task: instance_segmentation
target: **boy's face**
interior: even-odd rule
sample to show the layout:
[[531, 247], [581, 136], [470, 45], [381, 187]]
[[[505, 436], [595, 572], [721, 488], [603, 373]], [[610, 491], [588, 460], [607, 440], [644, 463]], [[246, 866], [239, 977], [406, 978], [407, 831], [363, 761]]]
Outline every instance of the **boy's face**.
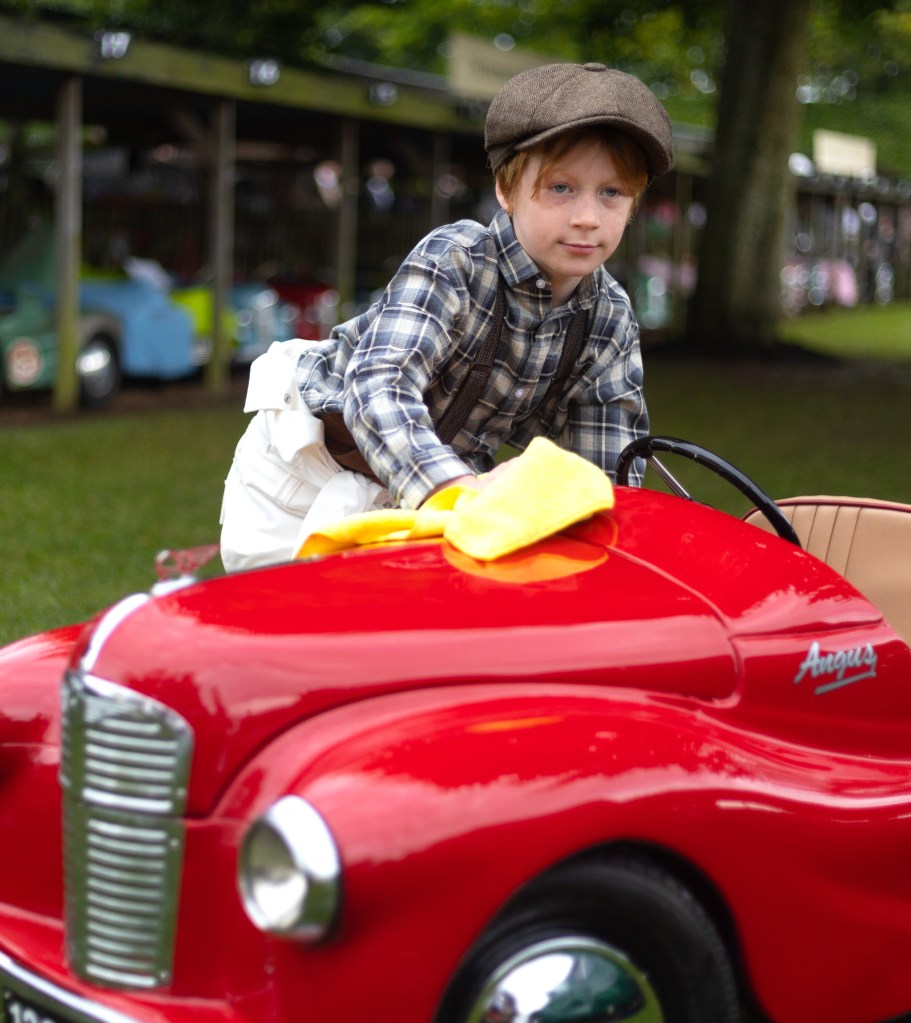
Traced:
[[542, 165], [542, 155], [535, 154], [529, 159], [509, 200], [497, 185], [497, 196], [501, 206], [511, 213], [516, 236], [525, 250], [550, 281], [554, 305], [563, 304], [570, 297], [582, 278], [608, 259], [616, 250], [633, 210], [635, 197], [624, 184], [607, 146], [597, 141], [585, 141], [568, 150], [542, 177], [538, 194], [534, 195], [534, 185]]

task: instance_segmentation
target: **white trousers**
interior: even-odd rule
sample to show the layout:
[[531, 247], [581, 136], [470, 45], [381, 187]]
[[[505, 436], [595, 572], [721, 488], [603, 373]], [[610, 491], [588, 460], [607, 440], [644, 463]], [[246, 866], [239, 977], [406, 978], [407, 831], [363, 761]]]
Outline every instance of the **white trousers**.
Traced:
[[227, 572], [288, 561], [311, 533], [345, 516], [379, 508], [389, 503], [388, 490], [363, 475], [343, 468], [331, 458], [324, 444], [323, 423], [306, 408], [288, 410], [260, 409], [252, 419], [236, 447], [233, 463], [226, 479], [221, 514], [221, 556]]

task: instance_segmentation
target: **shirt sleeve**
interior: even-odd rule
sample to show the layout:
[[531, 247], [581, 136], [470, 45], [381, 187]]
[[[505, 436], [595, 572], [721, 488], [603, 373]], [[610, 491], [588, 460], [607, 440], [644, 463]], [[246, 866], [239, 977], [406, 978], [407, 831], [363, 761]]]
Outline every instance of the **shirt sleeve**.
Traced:
[[343, 411], [346, 424], [374, 472], [386, 483], [393, 499], [406, 507], [417, 507], [432, 489], [458, 476], [473, 473], [466, 463], [438, 438], [425, 398], [432, 378], [451, 350], [454, 331], [462, 320], [469, 296], [466, 284], [453, 269], [413, 256], [398, 271], [378, 304], [373, 319], [356, 344], [346, 368]]

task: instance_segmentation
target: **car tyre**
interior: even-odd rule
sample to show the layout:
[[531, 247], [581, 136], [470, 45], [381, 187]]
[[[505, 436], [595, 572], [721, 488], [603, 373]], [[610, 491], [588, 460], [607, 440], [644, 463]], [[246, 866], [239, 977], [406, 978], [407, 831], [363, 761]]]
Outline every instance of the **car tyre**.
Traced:
[[[467, 957], [450, 986], [436, 1023], [507, 1023], [526, 1019], [533, 1023], [551, 1023], [558, 1020], [625, 1020], [629, 1023], [737, 1023], [741, 1018], [736, 979], [724, 942], [708, 914], [682, 883], [658, 866], [639, 858], [577, 863], [540, 877], [509, 903]], [[559, 991], [552, 991], [544, 1008], [523, 1006], [510, 984], [522, 989], [521, 970], [526, 978], [541, 977], [548, 966], [545, 956], [563, 956], [562, 962], [574, 964]], [[600, 990], [593, 995], [591, 980], [572, 992], [573, 977], [584, 977], [583, 966], [589, 977], [600, 974]]]
[[80, 403], [86, 408], [98, 408], [111, 402], [119, 393], [122, 379], [116, 343], [111, 335], [103, 331], [97, 331], [89, 336], [83, 345], [77, 358], [77, 372], [79, 380]]

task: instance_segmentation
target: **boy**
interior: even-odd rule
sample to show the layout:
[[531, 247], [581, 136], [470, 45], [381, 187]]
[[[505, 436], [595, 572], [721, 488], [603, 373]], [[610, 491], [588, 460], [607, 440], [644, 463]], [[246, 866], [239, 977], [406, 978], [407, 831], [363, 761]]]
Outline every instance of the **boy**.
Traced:
[[501, 443], [523, 450], [535, 435], [545, 434], [613, 475], [618, 454], [629, 441], [647, 432], [638, 327], [626, 294], [604, 269], [650, 181], [673, 166], [671, 126], [664, 108], [640, 80], [598, 63], [546, 65], [516, 75], [494, 97], [486, 117], [485, 142], [501, 207], [488, 227], [466, 220], [434, 230], [407, 257], [381, 298], [363, 314], [334, 328], [328, 341], [276, 345], [253, 366], [245, 410], [258, 412], [239, 444], [226, 486], [222, 517], [222, 557], [228, 571], [290, 558], [307, 535], [329, 520], [390, 504], [416, 508], [435, 491], [455, 483], [484, 487]]

